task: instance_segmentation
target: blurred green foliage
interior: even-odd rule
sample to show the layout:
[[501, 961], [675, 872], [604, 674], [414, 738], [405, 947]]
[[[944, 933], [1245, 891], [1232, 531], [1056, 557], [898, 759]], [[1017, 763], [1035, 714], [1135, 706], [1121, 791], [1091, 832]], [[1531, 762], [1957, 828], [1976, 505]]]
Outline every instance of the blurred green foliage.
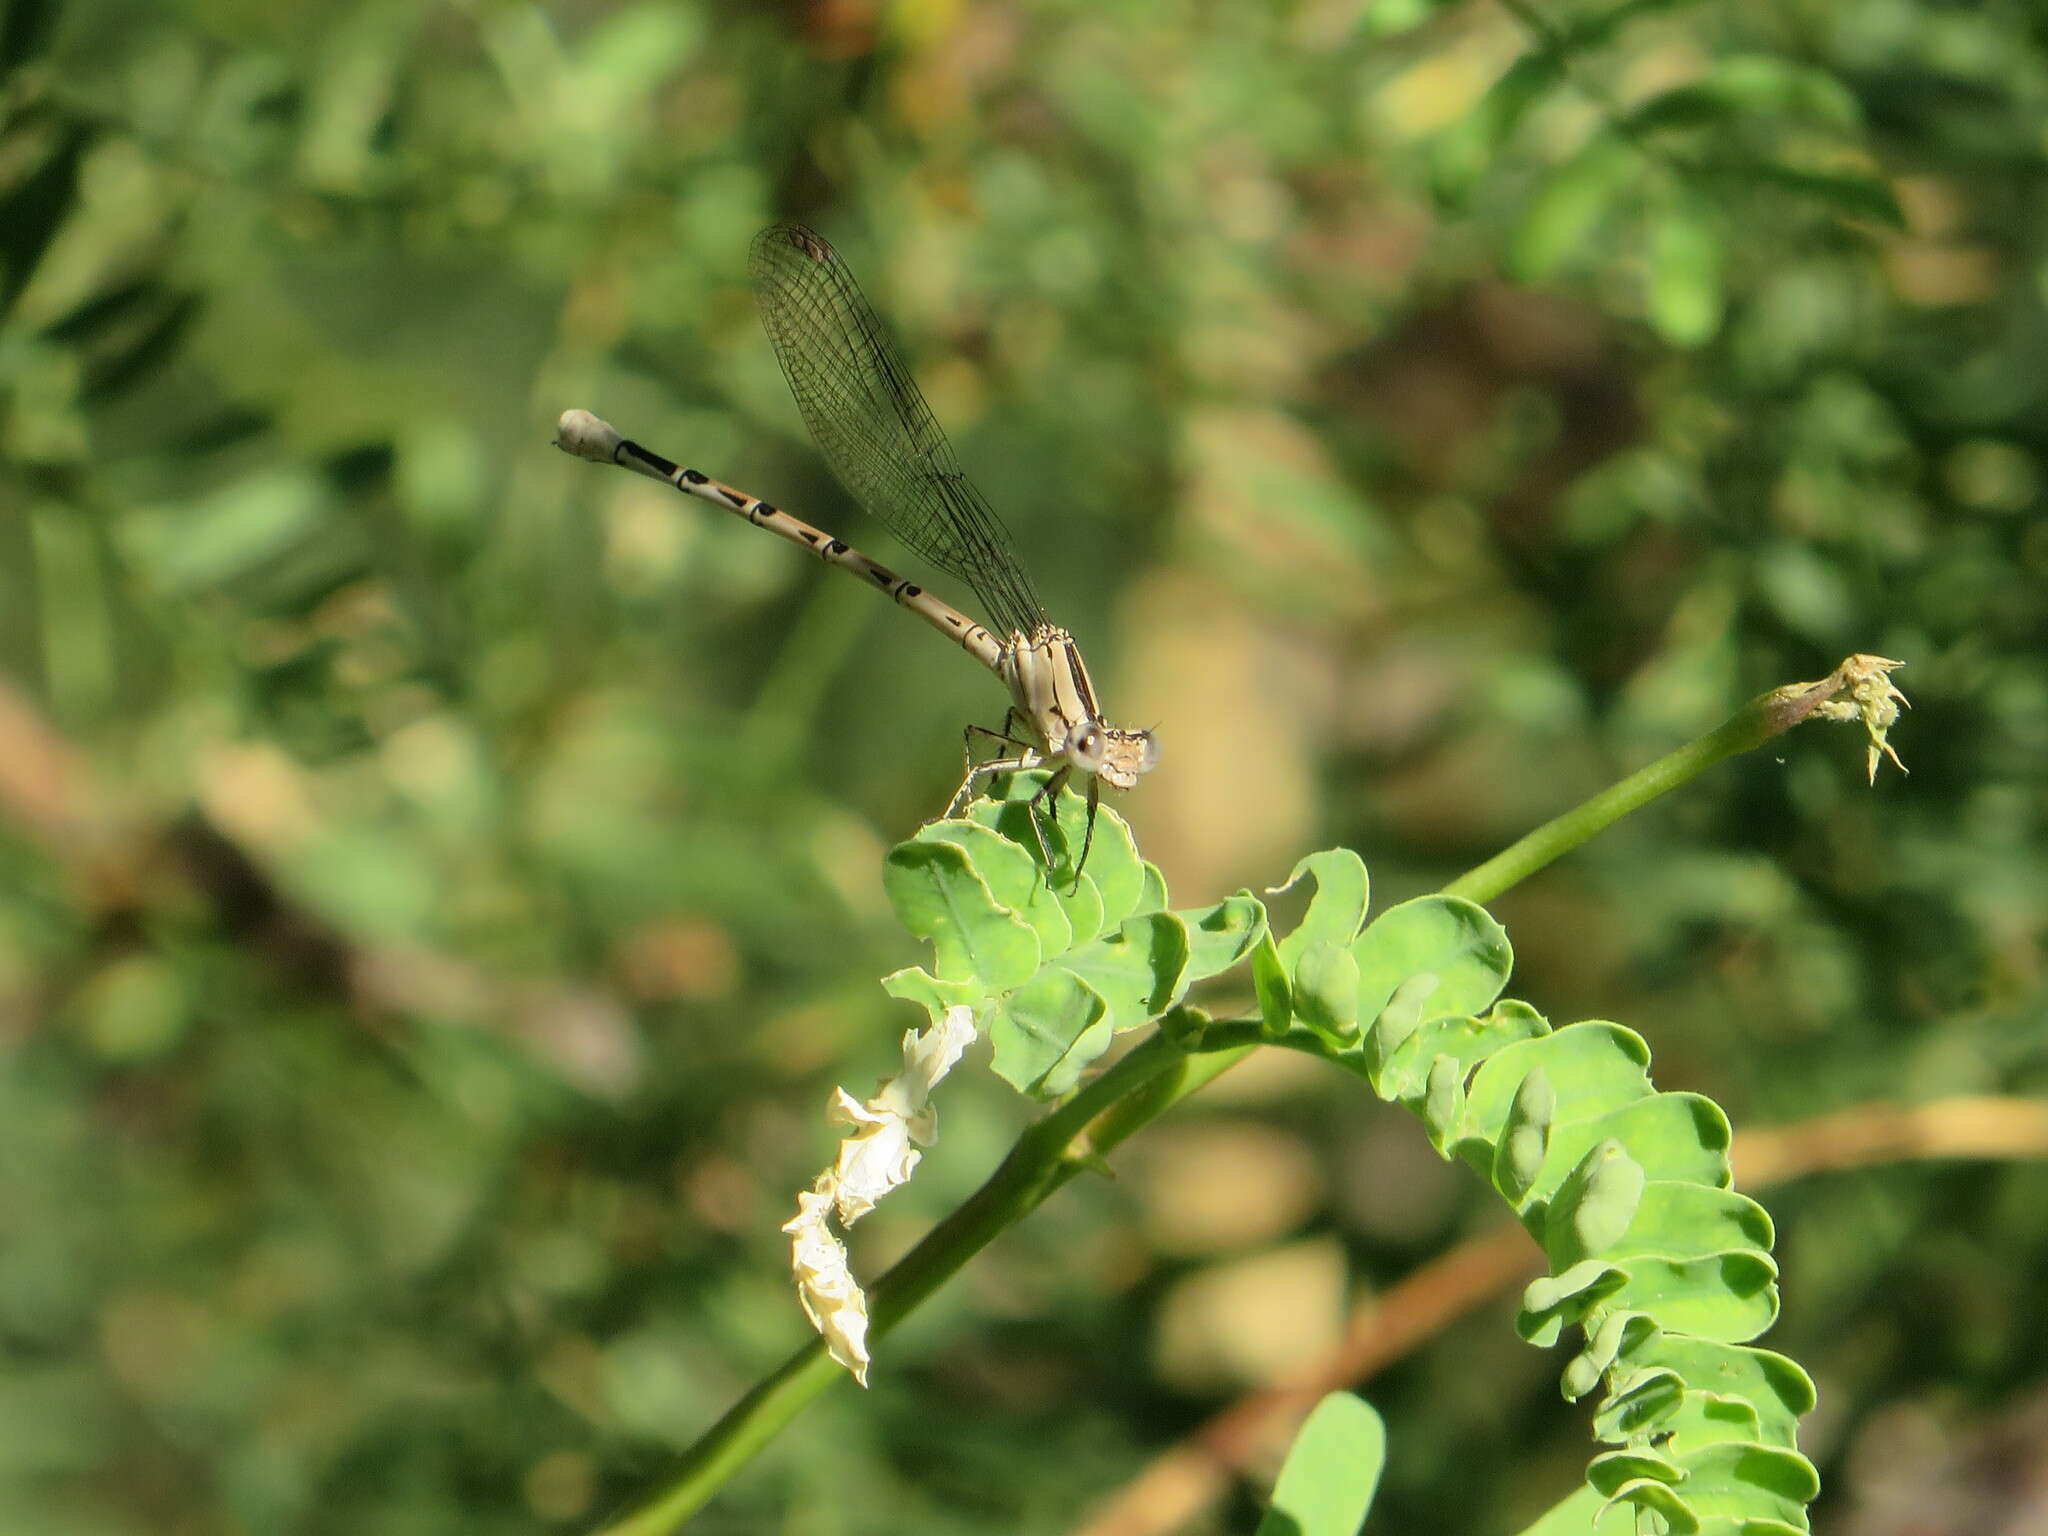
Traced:
[[[1278, 881], [1307, 846], [1359, 847], [1385, 904], [1431, 887], [1757, 692], [1866, 650], [1906, 659], [1905, 778], [1865, 789], [1853, 733], [1806, 730], [1659, 805], [1501, 902], [1524, 996], [1556, 1017], [1622, 1017], [1652, 1040], [1663, 1087], [1699, 1089], [1755, 1124], [1875, 1097], [2040, 1089], [2048, 786], [2048, 372], [2048, 24], [2018, 0], [1241, 4], [357, 5], [7, 1], [0, 14], [0, 1528], [17, 1532], [573, 1529], [625, 1498], [802, 1334], [776, 1227], [826, 1152], [825, 1091], [884, 1069], [907, 1014], [873, 979], [924, 957], [888, 919], [879, 861], [956, 782], [958, 729], [1000, 699], [958, 654], [784, 546], [546, 446], [568, 405], [839, 530], [848, 510], [803, 438], [744, 294], [745, 242], [772, 215], [806, 218], [848, 252], [1060, 618], [1084, 639], [1115, 718], [1159, 727], [1165, 758], [1128, 809], [1141, 846], [1189, 902]], [[706, 1530], [1060, 1530], [1229, 1390], [1175, 1370], [1161, 1318], [1212, 1262], [1155, 1241], [1172, 1169], [1069, 1191], [888, 1344], [872, 1393], [829, 1398], [700, 1522]], [[2041, 1170], [1967, 1165], [1824, 1178], [1774, 1194], [1787, 1311], [1768, 1341], [1812, 1369], [1828, 1529], [1915, 1509], [2038, 1401], [2048, 1202]], [[1526, 1518], [1576, 1481], [1586, 1442], [1503, 1303], [1371, 1387], [1391, 1430], [1380, 1529], [1478, 1528]], [[1187, 1117], [1187, 1136], [1265, 1128], [1314, 1154], [1304, 1213], [1264, 1247], [1334, 1243], [1356, 1288], [1397, 1277], [1485, 1209], [1337, 1082], [1248, 1076]], [[949, 1080], [944, 1143], [860, 1245], [878, 1264], [986, 1171], [1023, 1111], [978, 1073]]]

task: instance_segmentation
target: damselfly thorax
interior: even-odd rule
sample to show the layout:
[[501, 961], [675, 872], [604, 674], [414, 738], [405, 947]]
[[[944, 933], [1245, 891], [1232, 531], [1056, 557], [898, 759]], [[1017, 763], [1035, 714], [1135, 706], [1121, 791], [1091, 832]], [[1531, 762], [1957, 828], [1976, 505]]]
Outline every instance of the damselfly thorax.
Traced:
[[1011, 693], [1010, 719], [1032, 733], [1028, 742], [1046, 759], [1059, 762], [1049, 789], [1054, 792], [1068, 774], [1081, 774], [1120, 790], [1130, 790], [1156, 760], [1157, 746], [1151, 731], [1125, 729], [1105, 724], [1083, 657], [1068, 630], [1043, 624], [1028, 635], [1014, 632], [1003, 642], [994, 668]]

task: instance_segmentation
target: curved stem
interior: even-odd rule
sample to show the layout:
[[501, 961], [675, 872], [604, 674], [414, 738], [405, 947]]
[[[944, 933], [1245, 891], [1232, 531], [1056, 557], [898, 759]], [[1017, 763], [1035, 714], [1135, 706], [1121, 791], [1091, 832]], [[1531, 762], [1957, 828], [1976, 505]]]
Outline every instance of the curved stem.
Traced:
[[1509, 847], [1441, 888], [1441, 894], [1463, 897], [1484, 904], [1618, 820], [1726, 758], [1757, 747], [1804, 719], [1834, 694], [1834, 678], [1819, 683], [1775, 690], [1751, 702], [1718, 728], [1660, 758], [1522, 837]]

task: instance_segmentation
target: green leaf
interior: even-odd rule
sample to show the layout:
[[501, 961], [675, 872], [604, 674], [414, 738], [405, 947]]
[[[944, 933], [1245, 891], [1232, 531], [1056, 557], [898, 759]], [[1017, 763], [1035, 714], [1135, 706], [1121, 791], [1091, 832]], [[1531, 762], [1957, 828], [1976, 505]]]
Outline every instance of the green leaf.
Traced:
[[1292, 1020], [1292, 988], [1272, 935], [1268, 932], [1262, 935], [1252, 953], [1252, 980], [1260, 1011], [1263, 1031], [1269, 1038], [1277, 1039], [1285, 1034]]
[[1104, 932], [1103, 914], [1104, 910], [1101, 894], [1091, 874], [1084, 871], [1078, 880], [1053, 886], [1053, 893], [1068, 921], [1070, 929], [1078, 941], [1084, 941]]
[[1439, 990], [1440, 980], [1434, 972], [1422, 971], [1405, 979], [1373, 1017], [1370, 1026], [1364, 1033], [1358, 1054], [1377, 1093], [1383, 1098], [1391, 1097], [1383, 1076], [1387, 1060], [1398, 1054], [1423, 1027], [1423, 1009]]
[[1318, 943], [1350, 945], [1356, 937], [1364, 921], [1369, 898], [1369, 877], [1363, 861], [1349, 848], [1315, 852], [1299, 861], [1283, 884], [1266, 892], [1267, 897], [1278, 896], [1294, 888], [1305, 876], [1315, 881], [1315, 891], [1298, 925], [1278, 944], [1280, 957], [1291, 974], [1306, 949]]
[[1439, 137], [1431, 159], [1431, 184], [1437, 196], [1452, 203], [1461, 200], [1487, 170], [1524, 116], [1563, 78], [1563, 58], [1557, 50], [1541, 49], [1520, 55], [1489, 88], [1466, 117]]
[[1681, 192], [1657, 215], [1650, 230], [1647, 308], [1651, 323], [1665, 339], [1680, 347], [1694, 347], [1711, 339], [1719, 329], [1723, 314], [1722, 264], [1723, 248], [1721, 222], [1716, 209], [1703, 198]]
[[1612, 1257], [1639, 1209], [1646, 1182], [1643, 1167], [1628, 1155], [1620, 1141], [1604, 1137], [1573, 1168], [1546, 1207], [1543, 1234], [1544, 1249], [1553, 1267], [1566, 1267], [1588, 1257]]
[[1060, 966], [1048, 966], [1009, 996], [988, 1029], [993, 1047], [992, 1065], [997, 1074], [1019, 1090], [1049, 1099], [1067, 1091], [1110, 1044], [1112, 1029], [1108, 1004], [1083, 979]]
[[1775, 1237], [1769, 1215], [1756, 1202], [1732, 1190], [1685, 1180], [1652, 1179], [1646, 1182], [1629, 1228], [1605, 1253], [1617, 1260], [1638, 1254], [1687, 1257], [1745, 1248], [1761, 1252], [1770, 1250]]
[[1683, 1378], [1675, 1371], [1665, 1368], [1628, 1371], [1625, 1381], [1615, 1386], [1594, 1414], [1593, 1429], [1596, 1437], [1611, 1442], [1631, 1442], [1658, 1429], [1681, 1408], [1686, 1390]]
[[1536, 1038], [1551, 1032], [1548, 1022], [1526, 1004], [1505, 999], [1480, 1020], [1467, 1015], [1448, 1015], [1428, 1020], [1399, 1042], [1379, 1067], [1379, 1091], [1388, 1098], [1408, 1103], [1423, 1090], [1441, 1059], [1448, 1058], [1463, 1072], [1490, 1054], [1518, 1040]]
[[[1051, 775], [1043, 770], [1008, 775], [1001, 780], [1001, 795], [971, 800], [964, 814], [966, 818], [997, 830], [1031, 855], [1043, 867], [1044, 854], [1049, 846], [1056, 863], [1064, 862], [1066, 825], [1059, 819], [1057, 805], [1049, 816], [1039, 794]], [[1072, 791], [1062, 790], [1060, 800], [1072, 799]], [[1077, 837], [1072, 850], [1078, 854], [1080, 843]], [[1044, 836], [1046, 847], [1041, 847], [1040, 834]]]
[[1650, 1313], [1668, 1330], [1725, 1343], [1743, 1343], [1758, 1336], [1774, 1322], [1778, 1311], [1777, 1266], [1767, 1255], [1743, 1251], [1683, 1260], [1669, 1260], [1646, 1256], [1631, 1259], [1625, 1267], [1628, 1280], [1616, 1295], [1615, 1305]]
[[1154, 864], [1146, 862], [1142, 864], [1143, 883], [1138, 901], [1131, 916], [1143, 915], [1167, 909], [1168, 895], [1163, 875]]
[[[1149, 889], [1148, 867], [1140, 857], [1126, 821], [1106, 804], [1100, 805], [1093, 844], [1088, 857], [1086, 872], [1098, 888], [1102, 912], [1097, 934], [1109, 932], [1140, 911]], [[1085, 801], [1074, 795], [1074, 799], [1085, 811]]]
[[1778, 1519], [1801, 1530], [1805, 1528], [1805, 1505], [1819, 1493], [1819, 1480], [1811, 1463], [1794, 1451], [1772, 1446], [1718, 1443], [1675, 1458], [1686, 1475], [1683, 1487], [1687, 1505], [1700, 1517], [1726, 1516], [1743, 1520]]
[[1062, 964], [1089, 984], [1108, 1004], [1114, 1033], [1137, 1027], [1165, 1011], [1183, 990], [1189, 951], [1188, 929], [1181, 917], [1170, 913], [1155, 913], [1127, 921], [1118, 933], [1080, 947], [1064, 958]]
[[42, 328], [42, 334], [50, 340], [73, 346], [88, 344], [107, 331], [136, 321], [140, 315], [159, 310], [174, 300], [173, 291], [154, 277], [144, 277], [93, 294]]
[[1624, 1270], [1594, 1258], [1572, 1266], [1558, 1275], [1540, 1277], [1526, 1286], [1516, 1321], [1517, 1331], [1527, 1340], [1544, 1348], [1556, 1342], [1565, 1326], [1579, 1323], [1590, 1311], [1621, 1290], [1629, 1278]]
[[172, 354], [201, 310], [194, 295], [179, 293], [153, 277], [147, 276], [92, 295], [41, 329], [45, 338], [76, 350], [83, 378], [78, 397], [84, 401], [106, 400]]
[[[1099, 936], [1137, 912], [1150, 884], [1143, 861], [1139, 858], [1126, 821], [1107, 805], [1099, 805], [1092, 843], [1088, 839], [1089, 812], [1085, 797], [1066, 788], [1056, 797], [1051, 818], [1030, 806], [1048, 776], [1042, 772], [1011, 775], [1006, 782], [1005, 799], [974, 801], [967, 813], [970, 819], [1000, 831], [1042, 866], [1044, 854], [1038, 839], [1042, 830], [1056, 865], [1047, 875], [1053, 888], [1066, 903], [1077, 943]], [[1074, 880], [1073, 865], [1086, 845], [1089, 853], [1079, 881]]]
[[1659, 1435], [1669, 1435], [1689, 1452], [1707, 1445], [1725, 1443], [1759, 1443], [1762, 1439], [1760, 1419], [1755, 1407], [1743, 1399], [1704, 1392], [1687, 1392], [1675, 1411], [1666, 1416], [1656, 1429]]
[[603, 80], [607, 89], [630, 101], [642, 100], [669, 78], [678, 64], [695, 48], [703, 27], [696, 14], [663, 6], [635, 5], [613, 12], [588, 30], [573, 54], [579, 69], [591, 80]]
[[140, 527], [133, 545], [161, 593], [179, 595], [215, 588], [248, 577], [318, 537], [335, 523], [336, 503], [329, 487], [319, 476], [300, 468], [260, 472], [220, 488], [202, 500], [177, 508], [173, 516]]
[[1292, 993], [1295, 1014], [1301, 1021], [1329, 1037], [1334, 1042], [1342, 1042], [1358, 1035], [1359, 967], [1347, 942], [1316, 942], [1302, 951], [1294, 971]]
[[1098, 804], [1092, 841], [1088, 837], [1089, 812], [1085, 796], [1066, 789], [1059, 795], [1057, 808], [1061, 838], [1069, 858], [1078, 858], [1084, 845], [1088, 849], [1084, 875], [1095, 887], [1099, 912], [1093, 931], [1077, 926], [1075, 932], [1080, 941], [1109, 932], [1136, 912], [1147, 885], [1144, 862], [1139, 857], [1127, 822], [1107, 804]]
[[1496, 1188], [1510, 1204], [1519, 1206], [1541, 1170], [1547, 1154], [1550, 1130], [1556, 1107], [1556, 1093], [1541, 1066], [1530, 1069], [1519, 1085], [1510, 1105], [1496, 1148], [1492, 1177]]
[[1252, 950], [1266, 930], [1264, 908], [1250, 893], [1241, 893], [1213, 906], [1180, 914], [1188, 925], [1190, 942], [1187, 978], [1190, 982], [1215, 975], [1237, 964]]
[[913, 840], [891, 850], [884, 867], [884, 888], [902, 925], [914, 935], [934, 942], [936, 975], [946, 982], [975, 980], [987, 994], [1001, 993], [1025, 982], [1040, 965], [1039, 939], [1031, 926], [997, 901], [964, 849], [950, 842]]
[[1439, 1154], [1447, 1158], [1452, 1157], [1456, 1130], [1464, 1110], [1463, 1072], [1458, 1062], [1450, 1056], [1440, 1055], [1433, 1062], [1428, 1075], [1421, 1111], [1427, 1135]]
[[1410, 978], [1428, 971], [1437, 979], [1421, 1017], [1482, 1013], [1498, 995], [1512, 967], [1512, 952], [1503, 929], [1482, 907], [1461, 898], [1428, 895], [1393, 907], [1368, 925], [1353, 944], [1360, 975], [1359, 1018], [1375, 1020], [1400, 986]]
[[942, 982], [921, 968], [908, 967], [884, 977], [881, 984], [888, 995], [924, 1006], [935, 1024], [952, 1006], [973, 1006], [983, 1000], [985, 995], [978, 984], [970, 981]]
[[1582, 1112], [1590, 1105], [1577, 1101], [1568, 1112], [1561, 1109], [1551, 1143], [1554, 1166], [1559, 1177], [1602, 1139], [1618, 1140], [1651, 1179], [1685, 1181], [1721, 1188], [1729, 1182], [1728, 1150], [1732, 1135], [1724, 1113], [1710, 1100], [1692, 1093], [1656, 1093], [1589, 1117]]
[[1258, 1527], [1258, 1536], [1351, 1536], [1361, 1528], [1373, 1500], [1385, 1460], [1385, 1427], [1376, 1412], [1360, 1398], [1340, 1392], [1324, 1396], [1297, 1432], [1275, 1486], [1270, 1507]]
[[1862, 113], [1854, 92], [1831, 72], [1781, 54], [1739, 54], [1722, 57], [1703, 78], [1652, 96], [1628, 113], [1629, 128], [1643, 135], [1724, 123], [1748, 125], [1767, 114], [1781, 114], [1852, 131], [1862, 125]]
[[1737, 117], [1736, 109], [1710, 86], [1699, 82], [1690, 82], [1652, 96], [1630, 113], [1625, 120], [1633, 131], [1643, 134], [1689, 130], [1734, 121]]
[[[1070, 943], [1085, 942], [1105, 932], [1103, 900], [1093, 875], [1094, 854], [1091, 850], [1088, 867], [1077, 879], [1070, 873], [1071, 859], [1079, 854], [1085, 834], [1085, 801], [1068, 790], [1060, 794], [1055, 819], [1049, 827], [1042, 811], [1034, 812], [1030, 805], [1048, 776], [1042, 772], [1012, 775], [1005, 782], [1005, 799], [972, 801], [966, 812], [967, 819], [997, 832], [1030, 859], [1051, 899], [1058, 903], [1072, 937]], [[1038, 832], [1044, 831], [1055, 860], [1055, 869], [1047, 872]]]
[[1646, 1478], [1626, 1482], [1617, 1488], [1599, 1512], [1602, 1517], [1613, 1511], [1627, 1510], [1638, 1523], [1638, 1529], [1659, 1530], [1666, 1536], [1695, 1536], [1700, 1527], [1698, 1519], [1687, 1502], [1664, 1481]]
[[1745, 179], [1767, 183], [1803, 199], [1820, 203], [1847, 217], [1865, 220], [1903, 231], [1905, 219], [1888, 182], [1874, 176], [1851, 173], [1809, 171], [1769, 162], [1749, 161], [1728, 169], [1728, 174], [1738, 181]]
[[82, 401], [99, 402], [111, 399], [151, 373], [159, 365], [171, 359], [203, 307], [196, 296], [186, 295], [173, 299], [150, 324], [124, 346], [92, 357], [79, 395]]
[[952, 819], [933, 822], [920, 829], [913, 841], [953, 843], [961, 848], [996, 902], [1024, 920], [1037, 934], [1042, 960], [1064, 954], [1076, 941], [1064, 907], [1045, 880], [1040, 866], [1027, 850], [987, 826], [973, 820]]
[[1669, 1485], [1680, 1482], [1685, 1474], [1674, 1461], [1646, 1447], [1632, 1447], [1627, 1449], [1601, 1453], [1587, 1466], [1587, 1483], [1597, 1491], [1610, 1496], [1626, 1483], [1640, 1479], [1649, 1479]]
[[[1486, 1059], [1475, 1074], [1468, 1091], [1466, 1135], [1480, 1144], [1481, 1169], [1491, 1166], [1491, 1147], [1497, 1139], [1512, 1100], [1531, 1068], [1541, 1065], [1558, 1092], [1557, 1120], [1561, 1125], [1653, 1093], [1646, 1072], [1650, 1052], [1640, 1036], [1612, 1023], [1592, 1021], [1573, 1024], [1547, 1035], [1507, 1045]], [[1589, 1142], [1572, 1149], [1569, 1162], [1575, 1163]]]
[[1634, 1518], [1626, 1511], [1602, 1514], [1604, 1499], [1582, 1482], [1574, 1491], [1521, 1531], [1518, 1536], [1640, 1536]]
[[1640, 158], [1624, 140], [1609, 132], [1595, 135], [1578, 153], [1558, 168], [1526, 203], [1522, 217], [1510, 237], [1507, 252], [1507, 268], [1518, 281], [1533, 282], [1549, 278], [1571, 256], [1589, 243], [1592, 233], [1639, 170]]
[[1642, 1314], [1614, 1311], [1604, 1316], [1579, 1354], [1567, 1365], [1561, 1384], [1566, 1401], [1577, 1401], [1595, 1388], [1629, 1342], [1654, 1330], [1654, 1323]]
[[1689, 1387], [1739, 1398], [1757, 1408], [1765, 1441], [1786, 1446], [1796, 1445], [1797, 1420], [1813, 1409], [1816, 1397], [1812, 1381], [1794, 1361], [1772, 1351], [1660, 1331], [1624, 1351], [1630, 1368], [1644, 1372], [1669, 1371]]

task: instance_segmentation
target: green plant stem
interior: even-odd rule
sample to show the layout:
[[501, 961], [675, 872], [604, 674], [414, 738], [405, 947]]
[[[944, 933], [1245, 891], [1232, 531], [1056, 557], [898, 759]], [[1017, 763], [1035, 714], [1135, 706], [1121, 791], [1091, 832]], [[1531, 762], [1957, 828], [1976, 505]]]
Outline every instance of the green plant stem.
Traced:
[[1441, 894], [1463, 897], [1483, 905], [1619, 819], [1730, 756], [1755, 748], [1806, 716], [1820, 700], [1807, 701], [1809, 687], [1768, 693], [1746, 706], [1717, 729], [1669, 753], [1522, 837], [1509, 847], [1441, 888]]
[[[1112, 1147], [1220, 1074], [1251, 1048], [1190, 1056], [1169, 1026], [1143, 1042], [1045, 1118], [1028, 1128], [988, 1180], [870, 1288], [871, 1334], [879, 1338], [908, 1315], [1003, 1230], [1013, 1225]], [[822, 1339], [814, 1339], [751, 1390], [686, 1451], [665, 1485], [644, 1503], [601, 1529], [597, 1536], [654, 1536], [674, 1530], [807, 1404], [847, 1374], [828, 1357]]]

